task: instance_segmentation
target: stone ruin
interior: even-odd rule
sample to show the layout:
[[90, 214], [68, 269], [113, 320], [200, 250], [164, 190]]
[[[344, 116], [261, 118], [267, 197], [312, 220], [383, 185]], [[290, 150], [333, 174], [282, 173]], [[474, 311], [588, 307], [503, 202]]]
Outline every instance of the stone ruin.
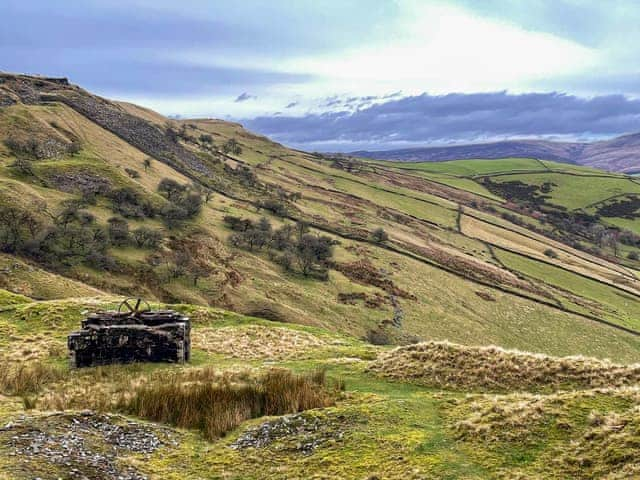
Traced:
[[141, 300], [126, 299], [116, 311], [102, 311], [90, 314], [81, 323], [82, 329], [68, 335], [68, 346], [70, 354], [70, 362], [73, 367], [82, 367], [137, 362], [161, 362], [184, 363], [190, 361], [190, 321], [188, 317], [172, 310], [153, 310], [146, 304], [147, 308], [140, 310]]

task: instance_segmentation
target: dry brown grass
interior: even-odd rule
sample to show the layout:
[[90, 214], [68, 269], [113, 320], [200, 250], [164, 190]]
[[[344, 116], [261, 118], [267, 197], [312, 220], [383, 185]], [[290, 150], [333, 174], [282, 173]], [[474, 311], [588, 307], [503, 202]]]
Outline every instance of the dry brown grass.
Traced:
[[291, 329], [276, 327], [272, 328], [256, 325], [243, 327], [203, 328], [195, 329], [192, 334], [194, 347], [210, 353], [221, 354], [235, 358], [250, 359], [268, 359], [277, 360], [295, 357], [302, 358], [304, 354], [314, 349], [325, 346], [326, 342], [312, 334]]
[[283, 369], [274, 369], [261, 373], [247, 369], [219, 371], [211, 367], [193, 368], [160, 369], [149, 372], [144, 365], [110, 366], [72, 371], [40, 362], [31, 362], [5, 369], [0, 375], [0, 393], [11, 396], [22, 396], [26, 407], [44, 410], [82, 410], [87, 409], [103, 412], [125, 413], [181, 427], [199, 429], [209, 439], [217, 438], [248, 419], [260, 416], [293, 413], [332, 405], [342, 385], [338, 382], [329, 387], [323, 370], [299, 376]]
[[25, 337], [20, 337], [13, 335], [8, 338], [11, 342], [10, 353], [4, 354], [0, 354], [0, 362], [2, 365], [23, 364], [27, 362], [40, 361], [45, 361], [50, 358], [64, 358], [68, 352], [65, 343], [60, 339], [48, 337], [42, 333], [29, 338]]
[[215, 439], [236, 427], [245, 420], [265, 415], [279, 415], [330, 406], [334, 403], [334, 397], [326, 387], [325, 374], [296, 375], [286, 370], [271, 370], [249, 382], [234, 383], [227, 378], [222, 383], [198, 382], [185, 383], [177, 375], [168, 381], [154, 382], [140, 388], [124, 407], [128, 413], [141, 417], [185, 428], [193, 428], [201, 430], [207, 439]]
[[37, 361], [36, 362], [24, 363], [13, 365], [4, 365], [0, 372], [0, 394], [9, 395], [22, 396], [39, 392], [45, 385], [61, 380], [65, 375], [65, 371], [60, 367]]
[[428, 342], [402, 347], [380, 354], [377, 360], [373, 362], [369, 370], [385, 377], [411, 382], [427, 386], [457, 389], [483, 389], [492, 391], [513, 390], [556, 390], [566, 388], [587, 388], [621, 386], [637, 384], [640, 380], [640, 365], [618, 365], [610, 362], [583, 357], [552, 357], [540, 354], [533, 354], [493, 347], [470, 347], [444, 342]]

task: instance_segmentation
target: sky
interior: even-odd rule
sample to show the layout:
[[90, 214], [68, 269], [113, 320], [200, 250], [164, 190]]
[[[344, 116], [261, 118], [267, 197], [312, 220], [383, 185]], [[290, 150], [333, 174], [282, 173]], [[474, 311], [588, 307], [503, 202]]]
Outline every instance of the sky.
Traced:
[[573, 140], [592, 140], [640, 130], [640, 3], [636, 0], [432, 0], [179, 0], [77, 0], [0, 0], [0, 71], [67, 76], [73, 82], [103, 96], [135, 102], [171, 116], [228, 118], [294, 147], [324, 151], [343, 151], [436, 145], [528, 137]]

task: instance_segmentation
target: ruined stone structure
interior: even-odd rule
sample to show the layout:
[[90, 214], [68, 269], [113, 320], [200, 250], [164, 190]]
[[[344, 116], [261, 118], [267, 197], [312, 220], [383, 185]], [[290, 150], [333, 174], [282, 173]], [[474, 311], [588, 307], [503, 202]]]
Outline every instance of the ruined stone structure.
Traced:
[[153, 311], [149, 308], [140, 309], [141, 300], [125, 300], [117, 311], [99, 312], [91, 314], [82, 321], [82, 329], [67, 336], [71, 365], [75, 367], [84, 367], [120, 363], [143, 362], [173, 362], [184, 363], [190, 360], [190, 322], [188, 317], [172, 310], [163, 310]]

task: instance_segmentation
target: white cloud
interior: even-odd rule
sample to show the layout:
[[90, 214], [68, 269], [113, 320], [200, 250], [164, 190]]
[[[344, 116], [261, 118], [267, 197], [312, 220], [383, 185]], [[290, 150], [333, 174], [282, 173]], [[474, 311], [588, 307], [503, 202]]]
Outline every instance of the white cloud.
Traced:
[[383, 24], [370, 26], [373, 33], [366, 44], [353, 39], [341, 48], [335, 48], [325, 55], [316, 53], [301, 56], [257, 55], [247, 52], [231, 55], [229, 51], [219, 52], [203, 49], [164, 52], [165, 56], [188, 65], [261, 70], [287, 74], [310, 75], [309, 81], [294, 84], [280, 83], [251, 87], [260, 101], [235, 103], [234, 98], [221, 96], [175, 100], [153, 99], [154, 106], [165, 112], [173, 106], [191, 115], [215, 112], [240, 118], [277, 112], [296, 99], [299, 104], [288, 113], [302, 115], [310, 111], [328, 110], [321, 105], [327, 96], [382, 95], [399, 90], [409, 95], [425, 92], [432, 94], [482, 92], [501, 90], [523, 92], [552, 79], [580, 76], [601, 67], [604, 59], [599, 51], [551, 33], [527, 30], [516, 24], [494, 18], [483, 17], [467, 9], [442, 1], [396, 0], [398, 13]]
[[280, 66], [284, 71], [315, 74], [323, 77], [328, 85], [342, 90], [377, 93], [396, 88], [415, 93], [425, 91], [432, 93], [486, 91], [506, 88], [518, 90], [536, 79], [559, 75], [575, 74], [592, 68], [598, 60], [596, 51], [551, 34], [524, 30], [512, 24], [480, 17], [464, 9], [441, 3], [411, 1], [400, 1], [403, 14], [396, 22], [395, 35], [377, 44], [359, 46], [328, 56], [290, 59]]

